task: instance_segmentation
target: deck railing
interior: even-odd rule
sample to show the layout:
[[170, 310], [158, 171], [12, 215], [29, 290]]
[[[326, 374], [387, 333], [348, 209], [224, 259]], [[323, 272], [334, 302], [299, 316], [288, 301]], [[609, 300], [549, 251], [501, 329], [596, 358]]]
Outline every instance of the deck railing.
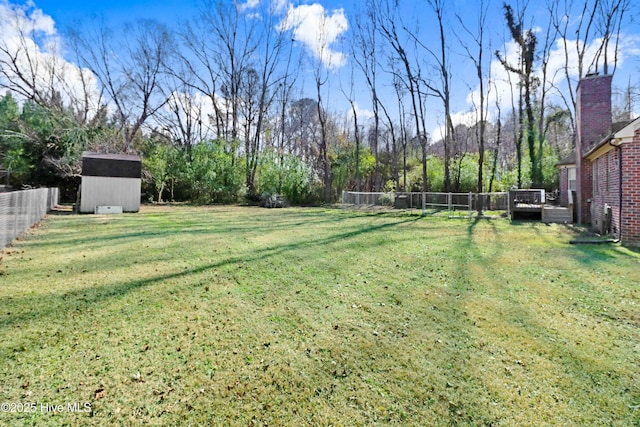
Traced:
[[514, 206], [519, 204], [532, 205], [544, 205], [546, 198], [544, 189], [517, 189], [510, 191], [510, 199]]
[[514, 189], [509, 191], [509, 205], [510, 207], [509, 212], [512, 219], [513, 219], [517, 213], [526, 213], [528, 212], [533, 213], [537, 212], [542, 213], [546, 199], [544, 189]]

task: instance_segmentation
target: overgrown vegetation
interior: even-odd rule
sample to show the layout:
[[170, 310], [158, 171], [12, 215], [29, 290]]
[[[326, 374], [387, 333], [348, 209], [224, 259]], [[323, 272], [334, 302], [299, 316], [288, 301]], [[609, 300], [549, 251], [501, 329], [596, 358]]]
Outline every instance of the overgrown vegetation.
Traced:
[[[277, 195], [293, 205], [313, 205], [322, 202], [322, 185], [318, 171], [310, 160], [297, 155], [270, 148], [262, 152], [258, 162], [253, 195], [247, 194], [244, 172], [247, 157], [237, 150], [237, 146], [221, 139], [200, 141], [195, 145], [180, 147], [161, 135], [153, 133], [149, 136], [139, 135], [133, 141], [133, 148], [142, 155], [144, 171], [143, 197], [147, 202], [188, 201], [201, 204], [234, 203], [265, 195]], [[83, 151], [119, 151], [110, 144], [117, 130], [104, 118], [83, 125], [75, 119], [70, 111], [58, 110], [27, 103], [21, 106], [8, 94], [0, 98], [0, 153], [4, 154], [3, 164], [8, 174], [3, 181], [18, 188], [24, 185], [38, 186], [44, 185], [61, 187], [63, 202], [75, 202], [81, 169], [81, 155]], [[355, 174], [356, 154], [351, 141], [344, 139], [332, 146], [330, 154], [333, 198], [337, 201], [343, 189], [356, 190], [358, 178], [364, 191], [374, 189], [375, 159], [369, 148], [361, 148], [358, 160], [359, 174]], [[452, 162], [452, 190], [459, 192], [475, 191], [479, 154], [468, 153]], [[405, 188], [409, 191], [421, 191], [423, 178], [419, 156], [415, 147], [409, 151], [408, 161], [404, 169], [407, 179]], [[435, 155], [428, 158], [428, 191], [445, 191], [443, 161]], [[403, 190], [404, 180], [397, 182], [393, 178], [393, 161], [388, 157], [380, 169], [381, 176], [388, 182], [387, 190]], [[550, 181], [544, 184], [549, 188], [554, 188], [556, 156], [548, 152], [548, 168], [544, 170]], [[493, 187], [498, 190], [511, 187], [515, 182], [508, 170]]]
[[[330, 12], [318, 5], [322, 18], [312, 31], [321, 37], [312, 44], [296, 36], [310, 8], [305, 5], [286, 7], [280, 2], [238, 4], [221, 0], [198, 0], [180, 25], [141, 19], [116, 27], [101, 19], [58, 24], [34, 3], [6, 2], [0, 5], [0, 86], [5, 92], [0, 100], [0, 172], [4, 181], [16, 187], [47, 185], [61, 187], [65, 203], [76, 200], [82, 150], [141, 154], [145, 161], [145, 200], [223, 203], [244, 200], [254, 203], [271, 196], [299, 205], [331, 203], [345, 190], [370, 191], [374, 190], [478, 192], [528, 186], [558, 190], [556, 162], [573, 152], [576, 129], [576, 86], [581, 77], [598, 72], [613, 73], [626, 57], [620, 37], [632, 31], [633, 9], [630, 0], [589, 0], [549, 4], [542, 13], [526, 3], [493, 7], [481, 0], [463, 13], [444, 0], [428, 0], [423, 14], [408, 14], [401, 1], [369, 0]], [[614, 107], [614, 122], [633, 117], [635, 83], [628, 81]], [[418, 28], [434, 28], [436, 37]]]
[[[362, 425], [374, 423], [412, 425], [634, 425], [640, 422], [640, 374], [638, 366], [640, 275], [638, 254], [616, 245], [570, 246], [575, 231], [563, 226], [488, 220], [470, 221], [387, 213], [383, 214], [311, 209], [264, 210], [255, 208], [144, 207], [140, 214], [113, 216], [54, 216], [3, 252], [0, 267], [0, 378], [4, 402], [38, 402], [36, 413], [0, 413], [0, 425]], [[91, 413], [43, 412], [39, 404], [63, 405], [70, 402], [90, 403]]]

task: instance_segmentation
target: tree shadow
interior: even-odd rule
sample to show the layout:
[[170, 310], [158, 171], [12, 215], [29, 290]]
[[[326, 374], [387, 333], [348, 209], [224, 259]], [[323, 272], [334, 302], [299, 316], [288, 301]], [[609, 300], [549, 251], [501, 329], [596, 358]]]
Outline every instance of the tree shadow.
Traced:
[[[82, 306], [87, 306], [99, 303], [110, 298], [121, 297], [135, 290], [153, 285], [168, 280], [172, 280], [199, 274], [229, 265], [240, 263], [263, 261], [273, 257], [299, 250], [328, 245], [340, 241], [348, 240], [363, 235], [380, 231], [418, 220], [420, 218], [409, 218], [385, 224], [373, 225], [312, 240], [281, 244], [253, 250], [249, 256], [238, 256], [228, 257], [212, 263], [197, 267], [143, 279], [132, 280], [113, 285], [93, 286], [86, 287], [58, 294], [37, 295], [18, 297], [5, 297], [0, 299], [0, 309], [2, 313], [8, 313], [0, 317], [0, 327], [8, 327], [17, 323], [36, 320], [43, 321], [48, 317], [53, 317], [57, 314], [77, 307], [77, 302], [82, 301]], [[32, 308], [28, 313], [10, 313], [15, 306]]]

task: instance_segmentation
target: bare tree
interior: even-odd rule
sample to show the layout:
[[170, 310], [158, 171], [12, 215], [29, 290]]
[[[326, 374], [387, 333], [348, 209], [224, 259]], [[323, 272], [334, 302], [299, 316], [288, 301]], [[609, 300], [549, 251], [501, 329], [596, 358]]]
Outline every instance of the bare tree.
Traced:
[[506, 70], [519, 76], [519, 86], [521, 90], [521, 95], [519, 99], [520, 110], [524, 109], [526, 118], [520, 114], [520, 127], [518, 139], [522, 140], [526, 124], [526, 135], [531, 167], [531, 178], [533, 187], [540, 187], [543, 181], [542, 172], [542, 152], [537, 150], [536, 141], [533, 96], [535, 89], [534, 63], [537, 44], [537, 38], [533, 30], [524, 30], [524, 10], [519, 10], [517, 18], [512, 7], [505, 3], [503, 6], [505, 19], [513, 40], [519, 46], [519, 64], [515, 65], [509, 63], [500, 52], [496, 50], [496, 56]]
[[0, 23], [4, 33], [0, 40], [0, 88], [5, 88], [22, 98], [29, 100], [41, 106], [73, 113], [80, 124], [85, 124], [94, 116], [100, 105], [100, 95], [92, 84], [90, 72], [81, 69], [62, 58], [63, 45], [57, 32], [43, 29], [37, 26], [37, 19], [30, 19], [29, 10], [32, 6], [6, 5], [4, 8], [7, 13], [1, 17]]
[[493, 190], [493, 185], [497, 175], [497, 168], [499, 157], [499, 153], [500, 147], [502, 140], [502, 119], [501, 102], [498, 90], [497, 89], [495, 81], [494, 80], [493, 84], [496, 94], [495, 102], [496, 112], [495, 132], [494, 139], [493, 159], [491, 169], [491, 175], [489, 181], [489, 186], [488, 190], [490, 194]]
[[287, 122], [285, 128], [288, 136], [289, 148], [289, 152], [299, 157], [306, 163], [310, 164], [317, 160], [318, 155], [317, 148], [317, 140], [319, 140], [319, 124], [318, 120], [319, 114], [317, 111], [318, 106], [317, 99], [307, 98], [302, 98], [291, 103], [286, 116]]
[[625, 87], [614, 90], [614, 94], [616, 98], [613, 107], [614, 122], [621, 121], [630, 121], [633, 117], [633, 113], [635, 110], [635, 106], [640, 98], [640, 86], [637, 84], [633, 84], [630, 76]]
[[[293, 38], [288, 45], [287, 63], [281, 79], [278, 83], [276, 94], [279, 110], [279, 125], [274, 128], [279, 129], [278, 146], [279, 159], [281, 164], [284, 162], [285, 150], [289, 144], [289, 151], [291, 143], [290, 139], [287, 135], [287, 108], [291, 101], [292, 92], [296, 82], [301, 63], [299, 56], [297, 62], [292, 65], [293, 42]], [[280, 186], [282, 183], [280, 179]]]
[[[392, 172], [396, 190], [400, 189], [399, 167], [398, 162], [398, 136], [396, 132], [396, 127], [393, 120], [384, 104], [380, 102], [380, 106], [386, 119], [387, 135], [387, 140], [391, 137], [392, 153]], [[406, 188], [406, 154], [404, 157], [404, 185]], [[402, 151], [406, 153], [406, 144], [404, 144], [405, 150]]]
[[319, 25], [319, 29], [316, 35], [318, 50], [314, 58], [312, 58], [313, 74], [313, 80], [316, 91], [317, 114], [319, 127], [319, 134], [317, 139], [321, 168], [321, 172], [324, 190], [324, 203], [330, 203], [332, 199], [332, 182], [329, 152], [330, 127], [328, 110], [324, 95], [329, 79], [329, 69], [337, 64], [331, 63], [331, 55], [326, 54], [329, 49], [327, 38], [325, 31], [327, 27], [325, 22], [326, 17], [323, 16]]
[[[406, 56], [406, 52], [396, 36], [395, 49], [401, 59], [405, 57], [402, 62], [405, 66], [409, 82], [409, 92], [418, 94], [412, 97], [412, 101], [416, 118], [416, 126], [423, 149], [423, 172], [426, 192], [426, 146], [428, 137], [425, 126], [425, 105], [427, 96], [434, 95], [442, 101], [445, 115], [445, 133], [443, 141], [444, 147], [444, 171], [445, 191], [450, 191], [451, 183], [451, 149], [454, 130], [451, 112], [451, 73], [449, 67], [448, 46], [446, 42], [445, 19], [445, 0], [426, 0], [436, 17], [439, 39], [438, 50], [434, 50], [431, 46], [426, 44], [419, 38], [417, 33], [403, 24], [403, 29], [415, 45], [423, 49], [431, 59], [438, 75], [439, 85], [429, 80], [422, 72], [419, 64], [414, 64], [414, 71], [410, 70], [410, 62]], [[399, 46], [403, 52], [397, 51]], [[395, 26], [388, 26], [393, 30]], [[411, 79], [416, 81], [412, 84]]]
[[209, 122], [206, 117], [207, 105], [207, 98], [196, 92], [188, 85], [173, 76], [169, 76], [170, 81], [165, 94], [168, 100], [166, 106], [156, 113], [156, 118], [160, 125], [159, 131], [169, 137], [172, 143], [185, 150], [188, 160], [192, 161], [192, 148], [196, 143], [210, 138], [213, 132]]
[[[630, 0], [568, 0], [554, 1], [548, 0], [547, 5], [551, 22], [563, 46], [565, 64], [562, 70], [567, 88], [566, 92], [559, 91], [566, 109], [572, 111], [571, 120], [575, 134], [576, 125], [575, 120], [576, 94], [577, 82], [587, 74], [601, 71], [605, 74], [614, 73], [618, 63], [620, 50], [620, 35], [622, 30], [631, 18], [633, 7]], [[587, 56], [596, 42], [595, 54], [591, 59]]]
[[549, 93], [554, 89], [552, 82], [556, 77], [548, 74], [553, 70], [550, 70], [551, 51], [557, 39], [558, 34], [558, 30], [553, 24], [551, 17], [548, 21], [540, 54], [540, 76], [539, 80], [535, 82], [538, 90], [537, 109], [538, 116], [537, 123], [537, 129], [538, 145], [537, 150], [540, 161], [540, 178], [543, 178], [542, 173], [542, 169], [543, 145], [547, 139], [546, 130], [548, 129], [547, 122], [547, 113], [548, 107], [547, 102]]
[[354, 70], [352, 66], [351, 73], [351, 77], [349, 83], [349, 90], [348, 94], [344, 89], [341, 89], [342, 93], [348, 101], [351, 107], [351, 112], [353, 120], [353, 125], [355, 144], [355, 167], [356, 189], [356, 193], [361, 191], [360, 162], [360, 149], [361, 145], [360, 128], [358, 121], [358, 111], [356, 107], [354, 88]]
[[[402, 187], [403, 191], [407, 191], [407, 166], [409, 142], [407, 116], [404, 103], [405, 91], [405, 87], [399, 73], [395, 72], [393, 74], [393, 86], [396, 93], [398, 113], [398, 119], [399, 133], [398, 137], [402, 151], [402, 168], [403, 172]], [[393, 122], [386, 108], [383, 109], [390, 128], [393, 129]]]
[[378, 96], [378, 58], [380, 55], [380, 47], [378, 43], [378, 34], [376, 30], [378, 7], [377, 0], [368, 0], [365, 4], [366, 13], [356, 15], [355, 20], [355, 29], [351, 46], [352, 58], [364, 76], [370, 93], [373, 111], [374, 127], [373, 125], [372, 149], [375, 160], [374, 191], [380, 191], [381, 183], [379, 151], [380, 117], [381, 100]]
[[246, 17], [239, 12], [237, 2], [227, 2], [220, 0], [203, 0], [200, 17], [205, 26], [213, 37], [213, 45], [210, 50], [213, 54], [215, 68], [211, 70], [221, 80], [219, 89], [227, 102], [226, 114], [230, 115], [231, 121], [231, 132], [229, 136], [233, 140], [238, 139], [241, 83], [244, 74], [251, 66], [251, 62], [257, 47], [257, 43], [253, 35], [253, 26], [246, 21]]
[[9, 7], [9, 14], [2, 17], [4, 30], [10, 32], [0, 39], [0, 86], [9, 90], [16, 94], [40, 105], [47, 106], [51, 104], [55, 95], [55, 82], [59, 73], [55, 55], [42, 55], [40, 47], [34, 40], [36, 34], [38, 30], [32, 20], [22, 19], [22, 13], [26, 12], [17, 6]]
[[[210, 118], [216, 130], [217, 137], [225, 141], [227, 153], [231, 153], [234, 162], [240, 141], [240, 128], [247, 128], [240, 123], [242, 97], [246, 94], [242, 84], [247, 82], [246, 73], [260, 69], [255, 63], [255, 55], [259, 45], [255, 23], [247, 19], [237, 2], [228, 2], [221, 0], [199, 0], [200, 12], [194, 21], [183, 23], [178, 34], [183, 50], [174, 51], [182, 65], [172, 72], [194, 89], [210, 99], [213, 114]], [[248, 137], [245, 133], [245, 145]]]
[[[246, 8], [237, 2], [227, 2], [220, 0], [202, 0], [200, 14], [196, 20], [183, 26], [180, 36], [183, 45], [186, 49], [186, 54], [178, 53], [183, 66], [177, 75], [199, 92], [210, 98], [214, 112], [211, 118], [215, 125], [219, 137], [227, 142], [227, 151], [235, 153], [237, 145], [243, 142], [245, 159], [245, 184], [250, 197], [256, 196], [256, 174], [260, 154], [265, 142], [265, 129], [268, 125], [270, 112], [277, 95], [280, 100], [281, 118], [285, 111], [294, 79], [290, 76], [291, 66], [291, 45], [284, 32], [277, 29], [276, 21], [279, 17], [273, 3], [269, 2], [259, 14], [247, 12]], [[289, 49], [286, 72], [280, 73], [279, 68], [284, 59], [288, 45]], [[284, 132], [280, 131], [280, 145], [284, 144]], [[284, 128], [284, 120], [281, 119], [280, 130]]]
[[[288, 67], [284, 74], [278, 73], [278, 67], [281, 63], [288, 40], [283, 32], [277, 31], [275, 22], [276, 18], [275, 10], [271, 9], [264, 12], [256, 27], [260, 28], [255, 35], [260, 42], [256, 54], [257, 59], [255, 67], [256, 75], [256, 95], [255, 115], [247, 114], [247, 120], [255, 124], [248, 127], [249, 132], [245, 136], [246, 172], [246, 184], [247, 190], [250, 195], [255, 192], [255, 180], [264, 129], [268, 119], [268, 114], [277, 93], [278, 84], [287, 82], [289, 72]], [[289, 56], [288, 65], [290, 61]]]
[[451, 185], [450, 169], [451, 155], [451, 140], [454, 136], [454, 129], [451, 114], [451, 100], [450, 81], [451, 77], [449, 68], [448, 55], [448, 46], [446, 42], [444, 18], [445, 8], [445, 0], [428, 0], [428, 4], [436, 15], [439, 35], [439, 52], [436, 52], [426, 45], [416, 39], [434, 61], [440, 80], [440, 85], [428, 84], [427, 87], [441, 99], [444, 107], [445, 121], [444, 149], [445, 153], [444, 168], [445, 191], [450, 191]]
[[[395, 83], [402, 83], [408, 91], [411, 103], [414, 121], [416, 129], [416, 138], [422, 147], [423, 179], [423, 186], [422, 190], [426, 192], [428, 187], [426, 178], [427, 162], [426, 150], [427, 140], [427, 133], [423, 126], [424, 120], [420, 86], [424, 81], [420, 76], [415, 73], [415, 64], [412, 64], [408, 53], [406, 49], [406, 41], [401, 36], [396, 23], [402, 23], [397, 10], [397, 2], [394, 7], [387, 2], [381, 6], [378, 15], [378, 29], [383, 37], [391, 48], [395, 56], [389, 60], [393, 64], [397, 59], [401, 65], [401, 72], [393, 66], [391, 71], [394, 76]], [[417, 40], [414, 34], [404, 27], [403, 31], [407, 32], [410, 38]]]
[[[222, 79], [219, 75], [217, 66], [214, 60], [217, 50], [214, 44], [210, 42], [209, 36], [210, 32], [207, 23], [203, 18], [192, 23], [188, 22], [182, 24], [181, 29], [177, 34], [181, 44], [172, 52], [175, 57], [175, 65], [166, 70], [186, 87], [188, 92], [194, 91], [208, 98], [213, 112], [208, 118], [210, 124], [215, 130], [215, 137], [223, 139], [227, 137], [227, 122], [222, 102], [222, 98], [219, 93]], [[228, 151], [232, 150], [233, 144], [228, 144]]]
[[323, 102], [322, 94], [323, 88], [327, 81], [328, 77], [323, 74], [321, 62], [319, 60], [314, 71], [314, 78], [316, 89], [318, 122], [320, 126], [320, 132], [318, 144], [320, 152], [321, 160], [324, 189], [324, 199], [325, 203], [331, 203], [331, 180], [329, 159], [328, 152], [328, 135], [327, 112]]
[[69, 30], [70, 39], [79, 63], [91, 69], [97, 78], [114, 109], [122, 140], [122, 146], [117, 149], [126, 152], [130, 150], [133, 141], [149, 118], [167, 103], [168, 99], [162, 92], [162, 65], [168, 53], [171, 42], [169, 33], [165, 26], [153, 20], [139, 20], [132, 24], [126, 24], [124, 30], [129, 36], [123, 41], [116, 40], [112, 30], [103, 22], [98, 23], [90, 29], [82, 29], [79, 24]]
[[[633, 7], [631, 0], [600, 0], [597, 5], [598, 9], [598, 14], [596, 24], [596, 28], [599, 36], [602, 40], [595, 57], [592, 63], [597, 72], [601, 67], [604, 74], [614, 74], [618, 64], [620, 36], [623, 27], [627, 16], [631, 11]], [[610, 45], [613, 44], [613, 52], [610, 52]], [[610, 62], [614, 62], [610, 69]], [[609, 58], [612, 53], [613, 58]]]
[[[473, 53], [472, 48], [462, 41], [460, 45], [464, 48], [467, 57], [471, 60], [475, 68], [478, 85], [478, 104], [475, 109], [476, 113], [476, 137], [478, 144], [478, 167], [477, 192], [482, 194], [484, 177], [483, 178], [485, 148], [486, 126], [488, 111], [487, 100], [490, 87], [485, 81], [488, 77], [485, 74], [485, 66], [484, 53], [487, 48], [485, 38], [486, 21], [489, 3], [481, 0], [478, 4], [478, 14], [477, 27], [473, 30], [469, 29], [462, 18], [458, 14], [458, 20], [464, 31], [470, 36], [473, 41], [473, 49], [476, 51]], [[480, 198], [477, 206], [478, 212], [482, 212], [483, 207]]]

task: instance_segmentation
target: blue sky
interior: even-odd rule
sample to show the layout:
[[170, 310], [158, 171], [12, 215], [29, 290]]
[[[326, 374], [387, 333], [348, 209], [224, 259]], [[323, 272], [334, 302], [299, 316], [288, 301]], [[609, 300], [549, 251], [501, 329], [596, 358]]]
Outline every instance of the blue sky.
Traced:
[[[299, 50], [313, 57], [313, 41], [317, 28], [319, 16], [323, 16], [328, 28], [327, 32], [336, 36], [331, 45], [334, 64], [329, 72], [331, 80], [326, 97], [331, 108], [340, 112], [345, 112], [350, 108], [339, 89], [347, 84], [351, 71], [346, 41], [353, 28], [354, 16], [365, 1], [349, 0], [324, 0], [308, 1], [275, 0], [299, 14], [295, 25], [287, 29], [296, 37]], [[33, 0], [35, 7], [51, 18], [58, 30], [93, 15], [104, 17], [115, 29], [125, 23], [141, 18], [155, 19], [170, 26], [175, 25], [197, 14], [199, 2], [195, 0], [110, 0], [105, 1]], [[469, 116], [477, 83], [472, 66], [464, 56], [462, 43], [469, 40], [461, 29], [457, 16], [471, 28], [476, 24], [478, 0], [454, 0], [445, 2], [447, 9], [445, 24], [451, 49], [449, 53], [453, 83], [452, 93], [454, 117], [459, 122], [464, 122]], [[510, 46], [503, 43], [508, 36], [504, 22], [501, 0], [485, 0], [489, 2], [488, 12], [486, 42], [490, 47], [485, 54], [487, 73], [490, 68], [493, 75], [503, 77], [507, 74], [492, 54], [497, 49], [506, 50], [506, 56], [510, 54]], [[614, 86], [625, 86], [630, 78], [632, 84], [640, 84], [638, 76], [640, 68], [640, 26], [637, 20], [623, 29], [623, 44], [622, 57], [614, 78]], [[437, 48], [437, 26], [426, 0], [402, 1], [402, 19], [407, 25], [417, 28], [420, 40], [427, 45]], [[528, 4], [525, 26], [535, 29], [542, 38], [548, 14], [545, 0], [531, 0]], [[437, 134], [443, 121], [441, 109], [438, 102], [434, 100], [428, 126], [432, 134]], [[364, 117], [370, 111], [370, 103], [366, 88], [361, 87], [357, 89], [357, 103]], [[383, 82], [381, 93], [390, 98], [394, 96], [388, 82]], [[249, 12], [263, 0], [242, 0]], [[553, 46], [556, 52], [555, 60], [559, 61], [562, 56], [559, 43]], [[304, 96], [316, 96], [311, 89]], [[571, 21], [577, 21], [579, 16], [570, 16]], [[7, 4], [7, 0], [0, 0], [0, 5]], [[8, 1], [12, 3], [24, 4], [22, 1]], [[505, 99], [500, 99], [506, 105], [511, 104]], [[306, 88], [313, 86], [307, 81]], [[517, 5], [516, 0], [509, 3]]]
[[116, 23], [142, 18], [156, 19], [167, 23], [173, 22], [178, 18], [187, 18], [191, 11], [196, 11], [195, 2], [190, 0], [183, 1], [177, 0], [83, 0], [76, 1], [69, 0], [34, 0], [35, 4], [58, 23], [64, 25], [93, 14], [102, 15], [110, 21]]

